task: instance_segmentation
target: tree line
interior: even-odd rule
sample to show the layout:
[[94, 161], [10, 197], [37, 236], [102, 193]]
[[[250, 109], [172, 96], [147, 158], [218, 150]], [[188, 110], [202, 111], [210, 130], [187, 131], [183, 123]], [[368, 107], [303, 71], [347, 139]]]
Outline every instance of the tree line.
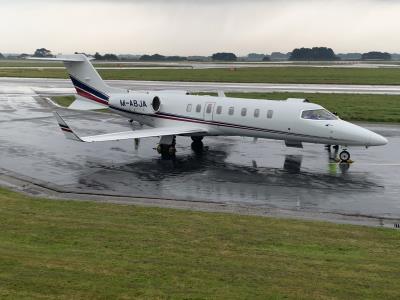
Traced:
[[[259, 62], [263, 61], [278, 60], [303, 61], [334, 61], [342, 59], [349, 60], [390, 60], [393, 58], [391, 54], [386, 52], [373, 51], [361, 54], [362, 53], [352, 53], [336, 55], [332, 48], [324, 47], [303, 48], [295, 48], [293, 51], [286, 54], [284, 53], [274, 52], [270, 55], [264, 54], [251, 53], [246, 57], [239, 58], [236, 54], [229, 52], [221, 52], [215, 53], [210, 57], [202, 57], [204, 56], [193, 57], [193, 60], [200, 61], [209, 61], [234, 62], [239, 60]], [[175, 62], [192, 60], [192, 57], [180, 56], [166, 56], [159, 54], [135, 56], [127, 55], [126, 56], [109, 53], [102, 55], [97, 51], [93, 56], [97, 61], [113, 61], [136, 60], [146, 62]], [[45, 48], [40, 48], [35, 50], [33, 56], [45, 58], [48, 57], [54, 57], [51, 51]], [[23, 54], [17, 56], [7, 57], [0, 52], [0, 59], [24, 58], [31, 55]], [[398, 57], [394, 54], [396, 59]]]

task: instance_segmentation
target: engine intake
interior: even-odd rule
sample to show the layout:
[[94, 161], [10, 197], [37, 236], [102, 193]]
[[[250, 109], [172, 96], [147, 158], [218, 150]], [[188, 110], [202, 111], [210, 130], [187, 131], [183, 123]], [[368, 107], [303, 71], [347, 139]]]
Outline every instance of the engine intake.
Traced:
[[152, 102], [151, 104], [154, 111], [155, 112], [159, 112], [159, 111], [161, 107], [161, 102], [159, 98], [160, 97], [155, 96], [157, 97], [154, 97]]

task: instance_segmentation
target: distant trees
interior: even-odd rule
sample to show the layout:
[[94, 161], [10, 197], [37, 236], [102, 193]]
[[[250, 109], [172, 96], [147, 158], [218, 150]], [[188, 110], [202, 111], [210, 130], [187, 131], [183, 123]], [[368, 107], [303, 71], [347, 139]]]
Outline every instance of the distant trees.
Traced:
[[267, 61], [271, 61], [271, 57], [269, 55], [265, 55], [262, 60], [262, 61], [266, 62]]
[[361, 59], [364, 60], [391, 60], [392, 58], [391, 54], [385, 52], [371, 51], [373, 52], [363, 53]]
[[144, 55], [139, 58], [140, 61], [150, 62], [154, 62], [171, 61], [186, 61], [187, 59], [187, 57], [175, 56], [164, 56], [159, 54], [155, 54], [153, 55]]
[[295, 61], [329, 61], [338, 60], [338, 58], [335, 54], [333, 50], [331, 48], [323, 47], [314, 47], [312, 48], [298, 48], [293, 50], [290, 57], [290, 60]]
[[0, 59], [5, 59], [4, 55], [1, 53], [0, 54]]
[[272, 61], [273, 60], [288, 60], [290, 57], [291, 53], [272, 52], [270, 57]]
[[233, 53], [227, 53], [223, 52], [221, 53], [216, 53], [212, 55], [212, 60], [215, 61], [237, 61], [237, 56]]
[[187, 57], [175, 56], [167, 56], [166, 59], [166, 61], [186, 61], [188, 60]]
[[96, 60], [105, 61], [119, 61], [119, 59], [117, 55], [108, 53], [109, 54], [102, 55], [98, 52], [96, 52], [94, 56], [94, 57]]
[[165, 61], [165, 56], [159, 54], [156, 54], [152, 55], [145, 55], [141, 56], [139, 60], [142, 61]]
[[50, 50], [49, 50], [45, 48], [40, 48], [36, 50], [33, 56], [36, 57], [53, 57], [53, 56]]
[[362, 56], [362, 54], [360, 53], [341, 53], [343, 54], [338, 54], [338, 57], [342, 60], [361, 60]]
[[264, 54], [263, 54], [252, 53], [248, 54], [246, 61], [257, 62], [263, 61], [263, 60], [265, 56]]

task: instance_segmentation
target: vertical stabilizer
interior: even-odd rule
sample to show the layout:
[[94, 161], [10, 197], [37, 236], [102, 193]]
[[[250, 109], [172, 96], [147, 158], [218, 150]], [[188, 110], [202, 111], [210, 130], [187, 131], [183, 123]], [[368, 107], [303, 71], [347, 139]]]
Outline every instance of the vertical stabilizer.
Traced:
[[105, 83], [91, 63], [89, 58], [82, 54], [75, 54], [73, 55], [63, 55], [52, 58], [31, 58], [29, 59], [55, 61], [62, 61], [64, 64], [69, 74], [71, 80], [79, 96], [87, 100], [101, 104], [108, 107], [108, 102], [111, 94], [120, 93], [127, 93], [127, 90], [110, 87]]

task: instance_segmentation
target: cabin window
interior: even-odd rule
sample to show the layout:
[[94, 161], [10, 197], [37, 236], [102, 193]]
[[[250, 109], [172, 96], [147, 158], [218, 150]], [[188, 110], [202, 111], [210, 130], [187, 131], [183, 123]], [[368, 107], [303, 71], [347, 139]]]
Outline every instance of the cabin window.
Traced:
[[196, 112], [199, 113], [201, 112], [201, 106], [199, 103], [196, 107]]
[[241, 112], [241, 116], [245, 117], [247, 114], [247, 108], [242, 108]]
[[208, 104], [207, 106], [206, 113], [209, 114], [213, 111], [212, 110], [213, 104]]
[[335, 115], [324, 109], [319, 109], [315, 110], [307, 110], [302, 112], [301, 118], [305, 119], [314, 120], [336, 120], [338, 119]]
[[216, 114], [221, 114], [222, 112], [222, 106], [218, 106], [216, 110]]
[[273, 115], [273, 110], [268, 110], [267, 114], [267, 118], [270, 119], [272, 119]]
[[188, 104], [187, 107], [186, 111], [189, 112], [193, 111], [192, 110], [192, 104]]
[[255, 109], [254, 113], [254, 117], [257, 118], [260, 116], [260, 109]]
[[229, 113], [229, 115], [233, 115], [234, 113], [234, 107], [229, 107], [228, 115]]

